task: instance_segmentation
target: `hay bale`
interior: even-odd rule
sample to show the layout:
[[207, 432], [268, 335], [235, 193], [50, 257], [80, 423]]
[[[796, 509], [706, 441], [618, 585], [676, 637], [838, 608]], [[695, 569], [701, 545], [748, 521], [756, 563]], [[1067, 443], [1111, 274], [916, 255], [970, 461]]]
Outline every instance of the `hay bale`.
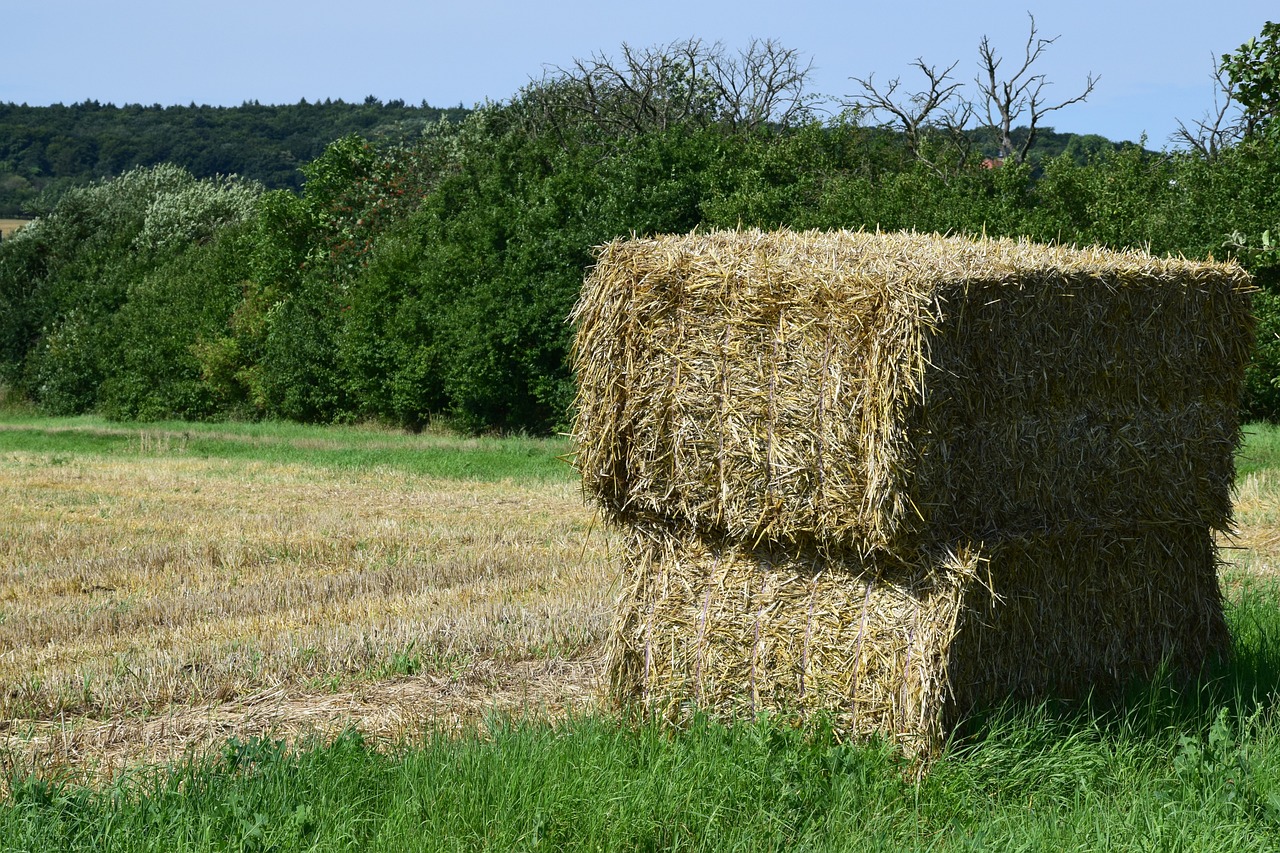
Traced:
[[923, 563], [906, 563], [881, 552], [870, 559], [812, 547], [791, 548], [769, 543], [753, 546], [729, 540], [710, 540], [679, 529], [631, 529], [621, 550], [627, 578], [609, 642], [610, 697], [623, 706], [635, 703], [666, 720], [681, 721], [698, 709], [727, 717], [748, 717], [765, 711], [801, 720], [822, 713], [846, 735], [885, 734], [913, 754], [930, 754], [942, 740], [943, 708], [949, 698], [947, 658], [961, 604], [978, 574], [979, 559], [973, 552], [943, 552]]
[[900, 553], [967, 532], [1017, 529], [1028, 533], [1069, 520], [1101, 527], [1177, 520], [1228, 529], [1240, 382], [1249, 351], [1249, 277], [1236, 265], [1153, 258], [1147, 254], [911, 234], [748, 232], [704, 233], [609, 243], [588, 278], [574, 316], [578, 329], [573, 358], [579, 381], [575, 438], [585, 491], [619, 524], [679, 522], [746, 541], [814, 538], [863, 551], [883, 547]]
[[1228, 654], [1229, 638], [1222, 612], [1212, 538], [1199, 527], [1089, 537], [1065, 530], [1054, 536], [1014, 537], [978, 546], [958, 546], [909, 563], [880, 551], [868, 556], [817, 547], [711, 539], [677, 528], [640, 527], [627, 532], [620, 551], [627, 581], [615, 615], [608, 651], [609, 698], [622, 707], [637, 704], [660, 718], [679, 723], [698, 710], [733, 719], [768, 712], [801, 721], [820, 713], [845, 736], [888, 735], [912, 756], [936, 755], [947, 733], [970, 711], [1019, 700], [1113, 698], [1166, 667], [1174, 679], [1187, 680]]
[[743, 231], [619, 241], [604, 246], [577, 305], [574, 362], [579, 382], [574, 438], [585, 493], [625, 535], [621, 556], [630, 582], [619, 604], [610, 650], [611, 695], [675, 719], [698, 707], [721, 713], [829, 714], [848, 734], [888, 733], [912, 752], [929, 754], [960, 717], [974, 709], [1013, 699], [1110, 695], [1167, 665], [1186, 678], [1228, 651], [1212, 532], [1229, 529], [1239, 397], [1252, 334], [1249, 277], [1236, 265], [1153, 258], [1146, 254], [913, 234], [813, 233]]
[[1124, 689], [1148, 682], [1164, 667], [1175, 683], [1189, 683], [1209, 664], [1226, 660], [1231, 649], [1217, 573], [1219, 562], [1212, 535], [1201, 525], [1178, 524], [1109, 531], [1064, 528], [1047, 535], [1001, 537], [982, 544], [987, 586], [971, 585], [961, 606], [946, 672], [952, 698], [945, 714], [948, 727], [966, 713], [1010, 700], [1082, 699], [1090, 695], [1104, 701], [1122, 697]]

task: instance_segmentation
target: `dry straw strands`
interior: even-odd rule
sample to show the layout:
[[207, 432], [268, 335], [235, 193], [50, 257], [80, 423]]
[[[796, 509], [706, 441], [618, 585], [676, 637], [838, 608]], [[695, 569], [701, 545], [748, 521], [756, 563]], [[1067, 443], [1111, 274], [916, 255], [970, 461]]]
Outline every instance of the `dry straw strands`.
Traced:
[[623, 548], [626, 584], [610, 643], [607, 664], [614, 698], [637, 702], [667, 720], [684, 720], [695, 708], [736, 716], [769, 711], [802, 719], [818, 713], [828, 716], [842, 731], [854, 735], [887, 734], [911, 753], [929, 752], [940, 740], [944, 706], [948, 701], [947, 656], [965, 590], [978, 573], [980, 561], [974, 552], [945, 553], [917, 566], [882, 555], [870, 560], [825, 553], [820, 549], [707, 541], [695, 535], [647, 529], [631, 531]]
[[604, 247], [577, 309], [578, 461], [586, 488], [617, 522], [670, 519], [750, 540], [814, 537], [860, 549], [917, 547], [925, 530], [985, 530], [1088, 517], [1097, 524], [1167, 521], [1171, 514], [1226, 528], [1239, 377], [1248, 356], [1250, 319], [1248, 277], [1238, 266], [1158, 259], [1142, 254], [911, 234], [724, 232], [613, 242]]
[[1066, 532], [1053, 536], [1012, 538], [979, 548], [944, 551], [909, 564], [881, 551], [870, 558], [818, 548], [711, 541], [692, 533], [646, 527], [630, 530], [621, 548], [625, 587], [609, 643], [610, 692], [616, 701], [634, 702], [665, 719], [680, 721], [697, 709], [733, 716], [767, 711], [801, 719], [822, 713], [849, 735], [887, 734], [911, 754], [929, 755], [964, 713], [1006, 701], [1115, 695], [1136, 676], [1151, 675], [1164, 666], [1184, 680], [1228, 653], [1229, 638], [1223, 617], [1212, 539], [1203, 528], [1155, 529], [1132, 535], [1092, 536]]
[[1091, 693], [1100, 698], [1116, 696], [1135, 679], [1149, 678], [1166, 665], [1171, 676], [1184, 683], [1199, 673], [1206, 662], [1225, 659], [1230, 645], [1217, 575], [1218, 561], [1211, 533], [1201, 525], [1141, 526], [1127, 532], [1067, 528], [1051, 535], [1019, 536], [983, 543], [983, 578], [991, 588], [970, 583], [949, 651], [946, 678], [954, 695], [945, 715], [951, 723], [967, 711], [996, 705], [1006, 700], [1081, 699]]
[[829, 712], [855, 733], [869, 726], [925, 748], [964, 710], [1008, 697], [1076, 696], [1151, 673], [1166, 659], [1185, 674], [1226, 650], [1211, 531], [1229, 529], [1239, 394], [1252, 337], [1251, 282], [1239, 266], [1011, 241], [901, 234], [739, 231], [614, 241], [603, 247], [575, 311], [578, 463], [586, 493], [627, 536], [631, 591], [619, 604], [612, 659], [615, 696], [641, 699], [667, 714], [694, 706]]

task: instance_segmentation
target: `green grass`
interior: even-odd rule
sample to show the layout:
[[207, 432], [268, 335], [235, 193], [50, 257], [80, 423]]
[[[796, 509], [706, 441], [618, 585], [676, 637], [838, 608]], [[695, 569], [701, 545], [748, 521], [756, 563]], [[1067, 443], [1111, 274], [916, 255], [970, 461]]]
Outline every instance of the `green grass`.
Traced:
[[124, 424], [92, 416], [48, 418], [20, 408], [0, 408], [0, 453], [18, 451], [48, 455], [52, 461], [78, 455], [156, 455], [247, 460], [345, 470], [384, 468], [416, 475], [485, 481], [512, 479], [527, 481], [566, 480], [575, 475], [564, 457], [570, 449], [566, 439], [471, 437], [442, 433], [410, 433], [374, 427], [315, 426], [278, 422], [244, 423], [205, 423], [167, 422]]
[[290, 751], [272, 740], [230, 741], [218, 756], [130, 776], [98, 789], [39, 775], [12, 774], [13, 793], [0, 807], [0, 835], [6, 850], [801, 850], [1280, 850], [1280, 720], [1274, 708], [1280, 685], [1280, 615], [1275, 588], [1253, 587], [1229, 612], [1239, 651], [1234, 663], [1195, 692], [1156, 688], [1135, 693], [1126, 709], [1059, 713], [1046, 706], [996, 715], [965, 741], [954, 743], [921, 780], [894, 750], [880, 744], [842, 745], [822, 730], [805, 734], [765, 720], [728, 727], [702, 720], [673, 735], [654, 725], [595, 717], [554, 724], [493, 720], [485, 731], [460, 737], [434, 733], [396, 750], [375, 750], [355, 735]]
[[1244, 439], [1237, 455], [1237, 471], [1242, 476], [1265, 468], [1280, 469], [1280, 425], [1265, 423], [1250, 423], [1243, 428]]
[[[467, 437], [442, 433], [410, 433], [374, 427], [315, 426], [280, 422], [236, 423], [159, 422], [130, 425], [93, 416], [49, 417], [19, 406], [0, 406], [0, 452], [21, 451], [47, 454], [54, 461], [78, 454], [114, 455], [167, 454], [206, 458], [248, 459], [272, 463], [305, 465], [334, 469], [361, 470], [381, 467], [418, 475], [486, 481], [513, 479], [540, 481], [570, 479], [575, 475], [566, 460], [571, 446], [565, 438]], [[1265, 468], [1280, 468], [1280, 425], [1257, 423], [1247, 425], [1236, 465], [1241, 476]]]

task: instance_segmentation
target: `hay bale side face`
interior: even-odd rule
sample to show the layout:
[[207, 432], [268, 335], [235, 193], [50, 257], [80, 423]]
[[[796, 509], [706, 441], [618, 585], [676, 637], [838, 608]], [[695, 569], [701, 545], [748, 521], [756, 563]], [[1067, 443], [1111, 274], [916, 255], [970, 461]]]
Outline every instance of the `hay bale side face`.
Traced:
[[984, 555], [996, 597], [987, 588], [971, 587], [964, 601], [947, 668], [952, 698], [945, 714], [948, 727], [970, 710], [998, 705], [1006, 700], [1081, 699], [1090, 694], [1101, 700], [1120, 698], [1125, 688], [1151, 680], [1164, 665], [1175, 682], [1189, 683], [1211, 663], [1225, 660], [1231, 648], [1217, 575], [1218, 561], [1212, 537], [1206, 529], [1193, 524], [1102, 534], [1063, 530], [1050, 536], [1020, 537], [986, 544]]
[[896, 740], [910, 754], [930, 754], [942, 744], [942, 710], [948, 697], [947, 663], [958, 611], [980, 562], [973, 553], [948, 554], [926, 564], [910, 565], [886, 557], [867, 559], [765, 545], [754, 548], [722, 541], [709, 542], [693, 534], [648, 529], [630, 532], [625, 546], [629, 583], [618, 608], [608, 660], [612, 697], [623, 706], [636, 702], [666, 719], [681, 720], [698, 709], [725, 717], [748, 717], [765, 711], [795, 719], [825, 714], [840, 731], [854, 737], [877, 733]]
[[583, 290], [574, 356], [579, 379], [577, 440], [585, 490], [620, 524], [680, 523], [750, 541], [815, 538], [864, 552], [878, 548], [903, 552], [954, 538], [955, 531], [1034, 530], [1069, 520], [1107, 525], [1172, 519], [1227, 526], [1238, 392], [1251, 332], [1247, 276], [1236, 266], [1153, 259], [1146, 255], [910, 235], [783, 233], [702, 234], [609, 244]]
[[1183, 526], [1098, 536], [1063, 529], [1054, 535], [1006, 538], [979, 549], [965, 545], [912, 565], [881, 553], [867, 558], [840, 551], [709, 541], [691, 532], [630, 530], [621, 549], [626, 565], [626, 588], [616, 610], [607, 663], [611, 698], [620, 705], [637, 704], [665, 719], [679, 721], [699, 710], [730, 718], [769, 712], [801, 720], [819, 713], [852, 738], [878, 734], [892, 738], [910, 754], [930, 755], [966, 713], [1012, 700], [1120, 698], [1125, 688], [1154, 676], [1166, 665], [1175, 681], [1189, 681], [1230, 652], [1211, 536], [1202, 527]]
[[1241, 383], [1253, 329], [1247, 280], [1235, 267], [1180, 265], [1132, 256], [1101, 254], [1090, 271], [1044, 280], [1029, 272], [1015, 287], [1004, 283], [939, 288], [940, 320], [925, 341], [931, 365], [922, 397], [906, 417], [912, 442], [913, 496], [940, 536], [998, 530], [1003, 536], [1038, 532], [1064, 524], [1102, 529], [1148, 524], [1196, 523], [1219, 530], [1229, 530]]

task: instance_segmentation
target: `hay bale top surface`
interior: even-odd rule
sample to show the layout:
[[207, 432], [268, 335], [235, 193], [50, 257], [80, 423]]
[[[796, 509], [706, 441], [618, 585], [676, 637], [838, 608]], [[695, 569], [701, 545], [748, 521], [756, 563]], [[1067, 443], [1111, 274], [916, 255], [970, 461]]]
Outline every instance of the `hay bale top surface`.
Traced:
[[755, 287], [767, 282], [798, 288], [845, 286], [860, 291], [968, 282], [1017, 283], [1032, 279], [1094, 279], [1119, 284], [1174, 280], [1225, 279], [1244, 285], [1249, 277], [1235, 262], [1194, 261], [1183, 258], [1161, 258], [1139, 250], [1116, 251], [1099, 247], [1075, 247], [1009, 239], [973, 238], [908, 232], [878, 233], [860, 231], [800, 232], [785, 230], [716, 231], [611, 241], [600, 250], [600, 266], [629, 268], [643, 274], [631, 278], [638, 287], [660, 283], [654, 274], [678, 271], [684, 288], [721, 287]]

